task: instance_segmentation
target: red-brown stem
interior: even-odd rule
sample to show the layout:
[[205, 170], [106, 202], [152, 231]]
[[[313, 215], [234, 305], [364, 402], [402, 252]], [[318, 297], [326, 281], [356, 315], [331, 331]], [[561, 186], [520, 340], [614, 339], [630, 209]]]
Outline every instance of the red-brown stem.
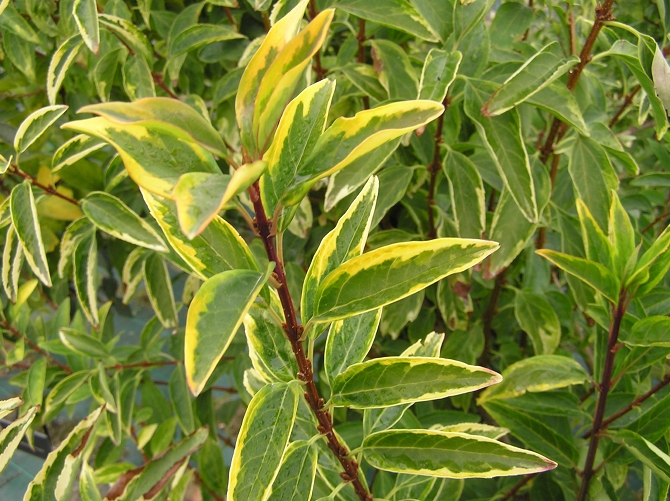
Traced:
[[166, 85], [161, 74], [152, 72], [152, 77], [155, 83], [165, 91], [171, 98], [175, 99], [179, 99], [177, 95]]
[[[238, 393], [238, 389], [231, 387], [215, 386], [208, 387], [208, 389], [210, 389], [214, 391], [218, 391], [226, 393]], [[164, 386], [170, 385], [168, 381], [155, 380], [153, 380], [154, 384]]]
[[430, 176], [428, 195], [427, 199], [428, 205], [428, 221], [429, 227], [428, 238], [433, 239], [437, 238], [437, 230], [435, 220], [434, 208], [436, 204], [435, 199], [436, 186], [437, 182], [437, 177], [441, 167], [441, 162], [440, 147], [443, 142], [443, 130], [444, 118], [447, 109], [450, 103], [450, 97], [446, 96], [443, 102], [445, 109], [438, 119], [437, 123], [437, 127], [434, 139], [435, 144], [434, 149], [432, 162], [428, 168]]
[[233, 16], [231, 10], [227, 7], [223, 7], [226, 15], [228, 19], [234, 27], [237, 31], [239, 29], [238, 25]]
[[317, 419], [319, 432], [326, 437], [328, 446], [340, 463], [344, 471], [339, 473], [345, 482], [352, 482], [355, 492], [361, 501], [371, 501], [372, 498], [358, 476], [358, 465], [354, 458], [349, 458], [349, 451], [339, 441], [334, 431], [332, 418], [330, 414], [324, 407], [324, 401], [319, 395], [315, 384], [312, 365], [305, 353], [302, 341], [303, 328], [298, 322], [293, 301], [288, 286], [283, 264], [279, 258], [275, 245], [273, 229], [265, 211], [260, 195], [260, 189], [257, 181], [248, 190], [255, 212], [255, 222], [269, 260], [275, 263], [274, 277], [279, 284], [278, 293], [282, 306], [285, 318], [283, 329], [291, 345], [299, 370], [297, 376], [305, 385], [304, 397]]
[[30, 340], [27, 336], [23, 334], [15, 328], [5, 321], [1, 321], [0, 326], [6, 329], [13, 335], [20, 338], [23, 338], [28, 346], [34, 351], [38, 353], [44, 357], [53, 364], [57, 366], [61, 369], [68, 374], [72, 374], [72, 369], [68, 366], [59, 361], [52, 356]]
[[525, 486], [528, 482], [534, 478], [538, 474], [530, 474], [525, 476], [516, 484], [508, 491], [504, 494], [500, 501], [506, 501], [514, 498], [518, 491]]
[[359, 21], [359, 30], [357, 34], [358, 49], [357, 58], [357, 63], [365, 63], [365, 48], [364, 44], [366, 41], [365, 31], [366, 21], [362, 17]]
[[6, 99], [16, 99], [34, 96], [46, 92], [46, 89], [38, 89], [38, 90], [31, 92], [19, 94], [4, 94], [0, 95], [1, 98]]
[[634, 98], [641, 89], [641, 85], [639, 85], [625, 96], [623, 103], [615, 114], [611, 119], [609, 123], [610, 128], [617, 124], [625, 110], [632, 104]]
[[577, 50], [576, 45], [576, 29], [574, 15], [572, 8], [569, 9], [568, 16], [569, 31], [570, 49], [570, 54], [576, 54]]
[[[314, 61], [313, 70], [315, 71], [317, 78], [317, 82], [323, 79], [326, 73], [326, 69], [322, 67], [321, 59], [320, 54], [320, 50], [317, 50], [314, 56]], [[315, 3], [315, 0], [310, 0], [308, 8], [309, 19], [313, 20], [318, 14]]]
[[664, 212], [664, 213], [655, 218], [652, 222], [650, 222], [642, 231], [641, 229], [641, 234], [645, 233], [655, 226], [659, 221], [661, 221], [670, 216], [670, 212]]
[[[662, 380], [646, 393], [637, 397], [628, 405], [608, 418], [603, 420], [599, 432], [601, 432], [606, 429], [609, 425], [641, 404], [670, 383], [670, 374], [667, 374]], [[590, 430], [583, 435], [583, 438], [588, 438], [593, 434], [593, 430]]]
[[61, 193], [57, 191], [56, 187], [50, 185], [46, 185], [40, 182], [35, 178], [28, 174], [20, 170], [18, 166], [12, 163], [7, 173], [18, 176], [26, 180], [30, 181], [31, 184], [41, 189], [50, 195], [55, 196], [75, 205], [79, 205], [78, 201]]
[[[364, 44], [366, 40], [365, 32], [366, 22], [362, 17], [359, 21], [359, 29], [357, 35], [358, 48], [357, 59], [357, 63], [364, 64], [366, 59], [365, 54], [365, 48]], [[364, 109], [370, 109], [370, 103], [369, 96], [365, 95], [363, 98]]]
[[583, 478], [579, 495], [576, 501], [585, 501], [588, 491], [589, 484], [594, 473], [593, 467], [598, 447], [599, 439], [599, 432], [602, 428], [605, 409], [610, 388], [619, 332], [622, 319], [625, 313], [627, 300], [625, 291], [622, 290], [619, 295], [619, 299], [617, 304], [613, 309], [613, 317], [609, 332], [606, 356], [603, 371], [602, 378], [599, 387], [599, 392], [591, 432], [591, 436], [583, 473]]
[[494, 331], [492, 326], [494, 318], [497, 312], [497, 305], [505, 283], [505, 270], [502, 270], [496, 277], [493, 290], [491, 294], [487, 308], [482, 317], [484, 338], [485, 344], [484, 349], [478, 363], [478, 365], [486, 367], [490, 364], [490, 352], [492, 347]]

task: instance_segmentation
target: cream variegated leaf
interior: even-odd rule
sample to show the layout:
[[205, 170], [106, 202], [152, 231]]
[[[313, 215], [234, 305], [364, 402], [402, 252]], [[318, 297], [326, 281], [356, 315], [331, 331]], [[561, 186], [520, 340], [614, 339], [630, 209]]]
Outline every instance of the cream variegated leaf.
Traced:
[[461, 433], [426, 430], [390, 430], [369, 435], [363, 442], [363, 452], [366, 459], [372, 466], [386, 471], [452, 478], [486, 478], [537, 473], [553, 469], [558, 465], [554, 462], [536, 453], [518, 448], [489, 438]]
[[325, 322], [344, 318], [375, 309], [402, 299], [449, 275], [463, 271], [480, 262], [498, 248], [498, 244], [490, 241], [445, 238], [424, 242], [405, 242], [382, 247], [346, 261], [328, 275], [319, 285], [315, 295], [313, 322]]
[[302, 320], [306, 322], [313, 316], [316, 291], [327, 275], [349, 259], [361, 255], [370, 229], [371, 220], [375, 209], [379, 185], [377, 177], [372, 177], [353, 202], [347, 211], [340, 219], [334, 229], [324, 237], [316, 252], [308, 270], [303, 284], [301, 304]]

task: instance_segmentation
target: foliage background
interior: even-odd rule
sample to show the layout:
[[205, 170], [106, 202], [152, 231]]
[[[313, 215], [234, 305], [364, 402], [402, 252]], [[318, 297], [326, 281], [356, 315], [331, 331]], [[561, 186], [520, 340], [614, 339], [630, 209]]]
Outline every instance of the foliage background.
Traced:
[[[337, 10], [324, 44], [313, 59], [299, 88], [326, 78], [337, 81], [327, 122], [394, 101], [439, 97], [447, 109], [442, 117], [380, 149], [377, 156], [314, 185], [281, 240], [290, 295], [300, 298], [306, 272], [324, 236], [333, 229], [372, 173], [379, 177], [379, 195], [365, 251], [391, 244], [445, 237], [484, 238], [500, 242], [501, 248], [474, 269], [453, 275], [385, 308], [368, 357], [397, 356], [434, 331], [446, 334], [439, 356], [495, 369], [512, 382], [499, 388], [414, 404], [394, 427], [411, 429], [479, 422], [509, 429], [502, 441], [539, 452], [560, 465], [553, 472], [516, 478], [453, 480], [398, 475], [360, 464], [379, 499], [579, 499], [599, 397], [608, 360], [613, 364], [604, 422], [594, 427], [601, 438], [592, 458], [591, 500], [666, 499], [670, 479], [667, 371], [670, 298], [666, 225], [670, 208], [666, 109], [670, 101], [670, 80], [665, 57], [670, 7], [664, 0], [595, 1], [321, 0], [310, 3], [305, 22], [331, 6]], [[55, 446], [68, 436], [71, 427], [101, 405], [108, 405], [95, 454], [81, 475], [80, 486], [113, 485], [125, 471], [152, 460], [203, 425], [210, 425], [207, 439], [164, 464], [184, 466], [174, 485], [161, 485], [159, 496], [178, 499], [190, 483], [206, 499], [223, 499], [233, 450], [246, 408], [259, 385], [242, 328], [233, 339], [204, 392], [194, 398], [188, 391], [183, 366], [186, 311], [202, 281], [167, 243], [115, 149], [97, 140], [68, 143], [77, 133], [58, 126], [81, 118], [76, 111], [89, 104], [160, 96], [179, 99], [211, 121], [238, 164], [243, 164], [234, 98], [244, 69], [270, 27], [298, 2], [212, 0], [200, 3], [162, 0], [88, 2], [69, 0], [4, 0], [0, 17], [0, 152], [3, 156], [1, 223], [3, 235], [2, 356], [5, 373], [23, 399], [17, 417], [40, 405], [40, 412], [27, 425], [29, 441], [46, 425]], [[248, 223], [252, 202], [244, 192], [221, 212], [243, 237], [262, 270], [268, 261], [262, 243]], [[313, 498], [356, 499], [350, 484], [336, 491], [338, 466], [322, 448]], [[110, 193], [143, 219], [141, 246], [127, 237], [130, 222], [95, 206], [93, 192]], [[335, 407], [334, 427], [351, 450], [363, 442], [362, 412]], [[40, 264], [39, 240], [18, 242], [14, 228], [34, 221], [29, 205], [10, 206], [10, 192], [27, 201], [29, 184], [35, 199], [37, 223], [46, 261]], [[445, 53], [433, 85], [455, 78], [444, 97], [432, 89], [426, 60], [432, 48]], [[330, 395], [323, 362], [326, 336], [311, 347], [320, 394]], [[534, 252], [541, 247], [601, 263], [605, 270], [562, 261], [560, 256]], [[85, 214], [96, 224], [95, 236], [77, 240], [75, 222]], [[54, 108], [26, 135], [24, 119], [36, 111], [59, 103], [69, 108]], [[658, 237], [663, 247], [645, 270], [637, 261]], [[220, 159], [217, 166], [226, 174], [230, 167]], [[641, 268], [644, 280], [630, 281]]]

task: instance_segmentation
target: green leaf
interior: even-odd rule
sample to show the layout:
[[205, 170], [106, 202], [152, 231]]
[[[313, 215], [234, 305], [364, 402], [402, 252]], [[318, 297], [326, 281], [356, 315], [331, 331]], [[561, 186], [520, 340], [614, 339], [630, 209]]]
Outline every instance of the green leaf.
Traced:
[[372, 177], [337, 223], [336, 227], [323, 238], [313, 258], [304, 280], [301, 302], [301, 315], [305, 323], [313, 316], [317, 290], [326, 277], [339, 266], [352, 258], [362, 254], [368, 234], [378, 194], [379, 183], [377, 177]]
[[314, 322], [324, 322], [344, 318], [382, 307], [408, 296], [449, 275], [463, 271], [480, 262], [498, 248], [498, 244], [487, 241], [443, 238], [425, 242], [406, 242], [379, 248], [345, 262], [328, 275], [319, 286], [316, 292], [314, 304]]
[[[297, 32], [304, 14], [308, 0], [300, 0], [292, 10], [272, 26], [258, 50], [250, 60], [245, 70], [239, 85], [235, 103], [236, 117], [243, 143], [253, 158], [257, 152], [254, 131], [254, 122], [256, 102], [262, 82], [269, 70]], [[294, 50], [289, 50], [293, 54]]]
[[515, 258], [520, 254], [534, 234], [537, 225], [528, 221], [520, 210], [509, 191], [505, 189], [501, 195], [492, 220], [489, 235], [491, 239], [500, 243], [500, 249], [492, 255], [485, 270], [485, 277], [490, 278], [495, 276], [510, 265]]
[[[665, 255], [670, 246], [670, 226], [668, 226], [644, 253], [640, 258], [636, 266], [634, 271], [628, 279], [625, 284], [627, 288], [645, 282], [649, 279], [651, 270], [655, 263], [662, 262], [661, 256]], [[665, 275], [664, 272], [661, 276]]]
[[612, 245], [603, 231], [593, 217], [583, 200], [577, 198], [576, 204], [582, 232], [582, 237], [584, 244], [587, 259], [601, 264], [609, 269], [613, 269], [613, 258], [612, 260], [613, 250]]
[[148, 256], [144, 262], [144, 277], [148, 297], [156, 315], [166, 329], [175, 329], [178, 325], [177, 313], [172, 284], [167, 264], [163, 258], [159, 254], [153, 253]]
[[635, 231], [632, 225], [629, 217], [626, 211], [622, 205], [616, 192], [613, 190], [611, 195], [612, 201], [609, 213], [609, 238], [610, 238], [613, 257], [614, 271], [625, 280], [627, 272], [626, 267], [629, 260], [636, 250]]
[[94, 232], [95, 228], [85, 216], [69, 224], [61, 238], [60, 249], [60, 253], [58, 265], [58, 274], [60, 278], [65, 278], [68, 267], [73, 259], [76, 248], [80, 241]]
[[131, 472], [135, 474], [129, 482], [123, 475], [109, 491], [115, 493], [117, 501], [134, 501], [140, 499], [151, 499], [144, 496], [150, 493], [159, 493], [164, 486], [173, 478], [174, 473], [183, 463], [188, 461], [189, 456], [197, 451], [206, 441], [209, 434], [207, 428], [201, 428], [174, 445], [145, 465]]
[[516, 290], [515, 301], [514, 308], [515, 316], [520, 326], [529, 336], [532, 342], [534, 351], [537, 355], [553, 353], [559, 346], [561, 338], [561, 328], [559, 318], [551, 304], [543, 295], [537, 294], [524, 290]]
[[75, 289], [79, 304], [88, 321], [96, 327], [98, 323], [97, 290], [97, 240], [94, 232], [91, 233], [78, 240], [73, 255], [73, 272], [75, 285]]
[[[46, 397], [45, 406], [44, 420], [49, 421], [57, 416], [63, 406], [73, 393], [84, 385], [92, 374], [89, 370], [82, 370], [69, 375], [64, 378], [56, 384]], [[64, 343], [68, 348], [74, 343]], [[78, 348], [76, 351], [79, 352]]]
[[432, 101], [416, 100], [393, 103], [359, 112], [353, 117], [340, 117], [319, 137], [310, 154], [302, 160], [295, 176], [285, 190], [280, 203], [287, 205], [297, 204], [316, 181], [335, 173], [371, 153], [381, 146], [414, 130], [428, 123], [443, 113], [443, 106]]
[[164, 123], [150, 120], [133, 123], [115, 123], [103, 116], [69, 123], [62, 127], [94, 136], [111, 144], [118, 152], [123, 161], [130, 177], [143, 188], [165, 198], [171, 198], [173, 190], [181, 175], [190, 172], [203, 172], [216, 173], [221, 172], [211, 154], [198, 144], [190, 141], [190, 136], [178, 127]]
[[24, 152], [52, 125], [67, 111], [68, 106], [64, 105], [56, 105], [42, 108], [30, 114], [21, 124], [18, 129], [14, 138], [14, 147], [18, 155]]
[[26, 41], [22, 38], [9, 31], [5, 31], [3, 35], [5, 58], [11, 62], [16, 68], [24, 74], [28, 81], [32, 82], [36, 82], [36, 64], [34, 44]]
[[195, 432], [195, 420], [192, 406], [184, 370], [182, 366], [177, 366], [170, 377], [169, 384], [169, 389], [170, 399], [173, 404], [179, 422], [184, 433], [189, 434]]
[[530, 27], [533, 17], [533, 9], [521, 3], [513, 2], [509, 2], [501, 5], [496, 11], [496, 15], [491, 23], [490, 34], [492, 46], [497, 48], [512, 49], [514, 42], [519, 40], [524, 32]]
[[74, 0], [72, 13], [84, 41], [90, 50], [98, 56], [100, 39], [98, 17], [97, 8], [95, 0]]
[[87, 461], [91, 451], [96, 442], [95, 437], [95, 429], [104, 407], [100, 407], [92, 412], [84, 420], [80, 421], [58, 447], [48, 455], [41, 469], [30, 483], [23, 501], [42, 501], [47, 498], [54, 499], [58, 501], [66, 501], [72, 499], [72, 489], [82, 463]]
[[93, 78], [98, 95], [103, 102], [109, 101], [117, 69], [119, 64], [124, 62], [128, 52], [125, 47], [120, 47], [106, 53], [104, 56], [100, 57], [93, 71]]
[[526, 102], [531, 105], [547, 111], [564, 122], [575, 128], [578, 133], [585, 137], [589, 137], [590, 133], [574, 95], [560, 82], [554, 82], [528, 98]]
[[366, 459], [371, 465], [378, 469], [395, 472], [452, 478], [487, 478], [535, 473], [550, 470], [556, 467], [556, 463], [545, 458], [541, 455], [486, 438], [472, 435], [426, 430], [390, 430], [369, 435], [363, 442], [363, 452]]
[[260, 179], [261, 195], [266, 211], [270, 214], [274, 213], [281, 198], [294, 179], [303, 159], [310, 154], [316, 142], [323, 132], [325, 128], [328, 111], [335, 88], [335, 82], [326, 79], [308, 87], [289, 103], [280, 120], [272, 142], [263, 157], [268, 165], [267, 173]]
[[41, 40], [27, 20], [22, 16], [12, 4], [11, 1], [1, 3], [3, 8], [0, 8], [0, 26], [4, 31], [8, 31], [31, 43], [39, 45], [41, 44]]
[[74, 329], [68, 328], [61, 328], [59, 331], [59, 337], [63, 344], [74, 352], [88, 357], [105, 359], [110, 357], [109, 352], [103, 343], [96, 338], [85, 333], [79, 332]]
[[403, 100], [415, 99], [418, 94], [419, 84], [415, 71], [408, 56], [400, 45], [390, 41], [373, 39], [367, 42], [371, 47], [371, 54], [375, 65], [375, 69], [379, 74], [379, 80], [381, 84], [386, 90], [390, 99], [395, 100]]
[[382, 145], [371, 152], [357, 159], [353, 162], [342, 169], [333, 174], [328, 181], [328, 185], [324, 202], [324, 211], [328, 212], [334, 208], [338, 202], [350, 194], [354, 192], [382, 167], [396, 150], [401, 142], [400, 137]]
[[621, 60], [634, 75], [639, 82], [647, 97], [655, 124], [656, 137], [659, 138], [663, 137], [668, 128], [667, 112], [660, 98], [657, 96], [653, 79], [648, 75], [640, 61], [638, 47], [625, 40], [617, 40], [611, 47], [609, 51], [599, 54], [599, 57], [605, 57], [610, 56]]
[[160, 252], [167, 252], [168, 250], [162, 239], [150, 225], [143, 220], [122, 201], [116, 197], [104, 192], [91, 192], [81, 203], [82, 211], [98, 228], [115, 237], [136, 245]]
[[149, 254], [149, 251], [139, 247], [131, 251], [123, 265], [122, 275], [122, 280], [125, 287], [124, 295], [122, 300], [124, 304], [128, 304], [144, 277], [144, 261]]
[[18, 408], [23, 404], [23, 400], [18, 397], [14, 397], [4, 400], [0, 400], [0, 420]]
[[26, 413], [13, 421], [0, 432], [0, 474], [4, 471], [9, 462], [39, 410], [39, 407], [31, 407]]
[[64, 143], [54, 154], [52, 161], [52, 174], [56, 173], [65, 167], [72, 165], [82, 159], [105, 146], [105, 142], [98, 139], [90, 137], [86, 135], [78, 135]]
[[274, 131], [287, 105], [293, 96], [299, 81], [314, 54], [319, 50], [326, 37], [334, 13], [332, 9], [323, 10], [299, 33], [291, 39], [307, 3], [301, 1], [290, 13], [272, 27], [259, 49], [249, 62], [241, 81], [236, 100], [236, 113], [242, 141], [252, 159], [257, 159], [264, 153], [271, 142]]
[[12, 189], [10, 201], [12, 223], [22, 247], [26, 260], [37, 277], [50, 288], [52, 284], [45, 249], [35, 203], [31, 186], [29, 182], [25, 182]]
[[439, 37], [431, 27], [408, 1], [404, 0], [375, 0], [373, 3], [365, 0], [337, 0], [336, 7], [349, 13], [357, 17], [397, 29], [431, 42], [439, 42]]
[[2, 260], [2, 280], [3, 288], [7, 297], [12, 303], [16, 303], [22, 266], [24, 261], [24, 252], [14, 227], [10, 226], [6, 234]]
[[445, 174], [449, 181], [449, 188], [455, 222], [458, 229], [459, 236], [465, 238], [480, 238], [484, 232], [486, 225], [486, 216], [485, 193], [482, 179], [476, 167], [469, 158], [458, 152], [450, 150], [447, 155], [443, 167]]
[[[247, 340], [250, 348], [249, 352], [255, 367], [260, 363], [263, 368], [256, 368], [260, 373], [268, 379], [289, 382], [295, 379], [296, 375], [299, 371], [291, 346], [281, 326], [267, 308], [252, 305], [243, 320]], [[282, 318], [281, 307], [277, 307], [278, 298], [273, 294], [273, 305], [269, 307], [274, 309], [276, 314]], [[257, 358], [258, 362], [253, 359]]]
[[569, 162], [568, 167], [575, 189], [603, 231], [608, 228], [609, 211], [611, 203], [611, 194], [618, 186], [618, 179], [613, 169], [605, 150], [597, 143], [591, 139], [578, 136], [574, 142]]
[[140, 57], [133, 57], [125, 61], [122, 67], [123, 85], [125, 91], [131, 101], [138, 100], [142, 98], [149, 98], [156, 97], [155, 88], [151, 69], [145, 60]]
[[498, 383], [502, 380], [500, 375], [491, 370], [466, 364], [456, 361], [426, 357], [390, 357], [375, 359], [353, 365], [333, 379], [331, 400], [334, 406], [344, 406], [361, 409], [385, 407], [405, 403], [427, 401], [470, 392]]
[[82, 501], [102, 501], [100, 493], [96, 484], [92, 467], [85, 463], [82, 466], [82, 471], [79, 480], [79, 491]]
[[381, 317], [381, 308], [355, 316], [333, 322], [330, 328], [327, 338], [324, 359], [324, 367], [327, 379], [331, 381], [350, 366], [362, 362], [368, 353], [374, 341]]
[[667, 420], [667, 414], [670, 407], [670, 395], [666, 392], [664, 396], [651, 406], [644, 409], [639, 417], [626, 426], [625, 428], [641, 435], [654, 444], [661, 439], [670, 426]]
[[119, 17], [107, 14], [100, 14], [98, 15], [100, 25], [123, 41], [138, 57], [143, 57], [150, 67], [154, 65], [154, 56], [153, 47], [145, 35], [131, 22]]
[[539, 217], [535, 189], [530, 167], [530, 160], [523, 141], [520, 119], [517, 110], [512, 110], [500, 116], [494, 117], [487, 117], [483, 115], [481, 110], [487, 96], [498, 88], [490, 82], [468, 80], [465, 90], [465, 113], [474, 121], [480, 136], [489, 152], [504, 183], [510, 194], [523, 214], [529, 222], [539, 222]]
[[445, 99], [449, 88], [455, 79], [463, 57], [462, 53], [458, 51], [449, 52], [437, 49], [431, 49], [426, 57], [422, 71], [419, 87], [418, 99], [429, 99], [434, 101], [441, 102]]
[[180, 101], [169, 98], [156, 97], [142, 99], [132, 103], [113, 102], [85, 106], [78, 111], [82, 113], [92, 113], [105, 118], [111, 122], [120, 125], [132, 124], [159, 125], [170, 131], [176, 136], [195, 142], [210, 152], [222, 158], [226, 157], [226, 146], [220, 135], [204, 117], [189, 105]]
[[58, 48], [52, 57], [48, 69], [46, 83], [48, 100], [50, 105], [55, 105], [59, 90], [71, 65], [74, 61], [84, 43], [81, 35], [76, 34], [63, 42]]
[[337, 69], [364, 95], [368, 95], [376, 101], [384, 101], [389, 98], [386, 90], [381, 84], [377, 74], [371, 65], [356, 63], [350, 63]]
[[252, 304], [272, 271], [271, 265], [265, 274], [249, 270], [233, 270], [220, 273], [207, 280], [196, 294], [189, 308], [186, 322], [185, 343], [185, 365], [188, 384], [193, 394], [197, 395], [201, 392], [220, 359], [228, 347]]
[[318, 457], [318, 451], [309, 441], [297, 441], [290, 444], [286, 449], [283, 460], [267, 501], [311, 501]]
[[662, 316], [651, 316], [635, 322], [631, 331], [622, 330], [621, 337], [621, 341], [626, 344], [632, 346], [645, 346], [670, 347], [670, 336], [667, 335], [670, 330], [670, 317]]
[[267, 164], [264, 160], [249, 164], [245, 164], [236, 170], [232, 176], [222, 174], [190, 173], [181, 176], [173, 192], [173, 196], [177, 207], [181, 229], [187, 237], [192, 238], [200, 234], [223, 207], [233, 200], [235, 196], [243, 192], [250, 186], [266, 171]]
[[[401, 404], [395, 406], [377, 409], [364, 409], [363, 430], [365, 435], [390, 428], [396, 424], [403, 416], [406, 411], [412, 404]], [[439, 357], [440, 355], [444, 334], [431, 333], [423, 340], [418, 341], [405, 350], [400, 357]]]
[[617, 302], [619, 294], [619, 282], [609, 269], [598, 263], [585, 259], [546, 249], [536, 251], [536, 252], [566, 272], [580, 279], [595, 289], [613, 303]]
[[198, 49], [206, 45], [216, 42], [231, 40], [245, 37], [233, 29], [224, 25], [198, 24], [188, 28], [177, 35], [171, 43], [169, 57], [175, 57], [190, 51]]
[[199, 277], [205, 279], [227, 270], [244, 269], [255, 270], [259, 269], [246, 243], [231, 224], [217, 216], [200, 235], [190, 240], [181, 232], [177, 218], [177, 211], [174, 203], [169, 200], [154, 196], [143, 189], [142, 193], [152, 215], [156, 220], [163, 231], [169, 243]]
[[581, 384], [589, 380], [589, 376], [581, 365], [571, 358], [555, 355], [538, 355], [517, 362], [506, 368], [502, 374], [503, 382], [484, 391], [478, 399], [478, 405], [494, 400], [514, 398], [523, 395], [527, 392], [544, 392], [577, 384]]
[[612, 436], [612, 440], [624, 446], [629, 452], [660, 477], [664, 482], [670, 482], [670, 457], [660, 449], [640, 435], [629, 430], [621, 430]]
[[498, 116], [526, 101], [530, 97], [536, 94], [566, 73], [579, 62], [579, 56], [573, 55], [566, 59], [558, 42], [551, 42], [531, 57], [512, 75], [502, 85], [483, 106], [482, 113], [486, 116]]
[[497, 423], [510, 429], [512, 434], [521, 440], [524, 445], [545, 455], [566, 466], [576, 466], [579, 458], [579, 454], [573, 440], [572, 436], [565, 437], [546, 423], [500, 400], [492, 400], [483, 405], [485, 409]]
[[506, 428], [479, 423], [471, 422], [463, 423], [443, 426], [438, 429], [440, 431], [447, 432], [464, 433], [470, 435], [482, 436], [491, 439], [496, 440], [508, 434], [510, 430]]
[[289, 440], [295, 419], [300, 395], [298, 382], [291, 383], [278, 383], [267, 385], [254, 395], [245, 414], [238, 436], [230, 468], [227, 498], [230, 501], [261, 501], [268, 498], [274, 481], [278, 474]]

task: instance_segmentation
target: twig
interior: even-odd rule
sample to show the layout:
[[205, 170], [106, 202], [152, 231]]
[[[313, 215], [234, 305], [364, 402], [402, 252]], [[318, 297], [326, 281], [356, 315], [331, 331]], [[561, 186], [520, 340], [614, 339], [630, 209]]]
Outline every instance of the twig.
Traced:
[[[356, 38], [357, 38], [358, 46], [357, 62], [361, 64], [365, 64], [365, 48], [364, 44], [366, 40], [365, 31], [366, 23], [365, 19], [359, 18], [359, 29]], [[369, 96], [363, 96], [363, 101], [364, 109], [370, 109], [370, 103]]]
[[490, 352], [492, 348], [494, 331], [492, 327], [493, 321], [497, 311], [497, 305], [505, 283], [505, 269], [496, 276], [493, 290], [491, 294], [487, 308], [482, 317], [483, 323], [483, 329], [485, 344], [482, 354], [479, 361], [479, 365], [486, 367], [490, 364]]
[[231, 11], [229, 7], [223, 7], [224, 11], [225, 12], [228, 19], [235, 28], [236, 30], [240, 29], [236, 21], [233, 16]]
[[60, 368], [68, 374], [72, 374], [72, 369], [65, 364], [59, 361], [50, 354], [31, 341], [27, 336], [23, 334], [15, 328], [5, 321], [0, 321], [0, 326], [6, 329], [13, 335], [20, 338], [23, 338], [27, 345], [34, 351], [38, 353], [44, 357], [52, 363]]
[[508, 491], [504, 494], [500, 501], [506, 501], [514, 498], [518, 491], [522, 488], [531, 480], [538, 474], [536, 473], [530, 474], [525, 476], [516, 484]]
[[18, 165], [12, 163], [7, 173], [18, 176], [26, 180], [30, 181], [31, 184], [41, 189], [50, 195], [55, 196], [75, 205], [79, 205], [78, 201], [61, 193], [57, 191], [56, 187], [51, 185], [46, 185], [40, 182], [35, 178], [19, 169]]
[[428, 238], [433, 239], [437, 238], [437, 230], [435, 220], [434, 208], [436, 204], [435, 199], [437, 176], [440, 170], [441, 166], [440, 147], [443, 142], [443, 131], [444, 117], [451, 101], [448, 95], [443, 101], [444, 111], [437, 120], [437, 127], [434, 139], [435, 144], [434, 146], [433, 159], [428, 169], [430, 175], [429, 188], [427, 200], [428, 204], [428, 219], [429, 229]]
[[180, 364], [182, 362], [178, 360], [172, 360], [170, 361], [157, 361], [153, 362], [147, 361], [135, 363], [127, 364], [117, 364], [105, 367], [106, 370], [120, 370], [134, 368], [149, 368]]
[[568, 15], [569, 32], [570, 50], [570, 54], [573, 55], [577, 53], [576, 42], [576, 29], [574, 15], [572, 8], [569, 8]]
[[621, 289], [617, 303], [613, 310], [613, 319], [609, 330], [607, 350], [603, 371], [602, 379], [599, 386], [599, 393], [595, 410], [589, 446], [583, 472], [583, 479], [577, 501], [584, 501], [587, 495], [589, 484], [594, 473], [593, 467], [598, 447], [599, 439], [599, 433], [603, 424], [603, 419], [612, 377], [619, 333], [622, 320], [625, 313], [627, 300], [625, 291]]
[[[646, 393], [637, 397], [628, 405], [608, 418], [603, 420], [598, 432], [602, 432], [603, 430], [607, 429], [609, 425], [641, 404], [670, 383], [670, 374], [667, 374], [662, 380]], [[593, 430], [590, 430], [583, 435], [583, 438], [588, 438], [593, 434]]]
[[[291, 345], [299, 370], [297, 377], [305, 383], [305, 390], [304, 397], [319, 423], [316, 429], [327, 438], [327, 445], [340, 463], [344, 471], [339, 474], [345, 482], [351, 482], [357, 495], [361, 501], [371, 501], [372, 497], [359, 478], [359, 466], [356, 460], [349, 457], [349, 452], [345, 446], [341, 444], [334, 430], [332, 417], [325, 407], [325, 402], [320, 396], [314, 381], [314, 377], [312, 365], [303, 348], [302, 338], [303, 328], [298, 322], [293, 301], [291, 297], [283, 265], [275, 247], [273, 229], [265, 211], [260, 195], [259, 185], [257, 180], [248, 190], [256, 215], [255, 221], [269, 261], [275, 262], [274, 278], [279, 285], [277, 292], [279, 296], [286, 321], [283, 325], [283, 329]], [[252, 160], [245, 157], [245, 162]]]
[[[208, 389], [228, 393], [238, 393], [238, 389], [232, 387], [214, 386], [210, 386], [212, 387], [208, 387]], [[170, 382], [158, 380], [153, 380], [154, 384], [164, 386], [168, 386]]]
[[641, 234], [644, 234], [652, 228], [659, 222], [670, 216], [670, 211], [667, 211], [657, 217], [651, 222], [643, 229], [641, 230]]
[[626, 95], [623, 102], [621, 106], [616, 113], [612, 118], [608, 124], [610, 128], [617, 124], [624, 112], [632, 103], [634, 98], [641, 89], [639, 84], [635, 89]]
[[179, 99], [177, 95], [167, 86], [163, 79], [162, 75], [158, 73], [152, 72], [152, 77], [155, 83], [168, 94], [171, 98], [175, 99]]
[[[314, 55], [314, 62], [313, 69], [316, 73], [317, 81], [319, 81], [323, 79], [326, 73], [326, 69], [322, 67], [320, 51], [318, 49]], [[316, 8], [315, 0], [310, 0], [308, 7], [309, 18], [312, 20], [319, 14]]]

